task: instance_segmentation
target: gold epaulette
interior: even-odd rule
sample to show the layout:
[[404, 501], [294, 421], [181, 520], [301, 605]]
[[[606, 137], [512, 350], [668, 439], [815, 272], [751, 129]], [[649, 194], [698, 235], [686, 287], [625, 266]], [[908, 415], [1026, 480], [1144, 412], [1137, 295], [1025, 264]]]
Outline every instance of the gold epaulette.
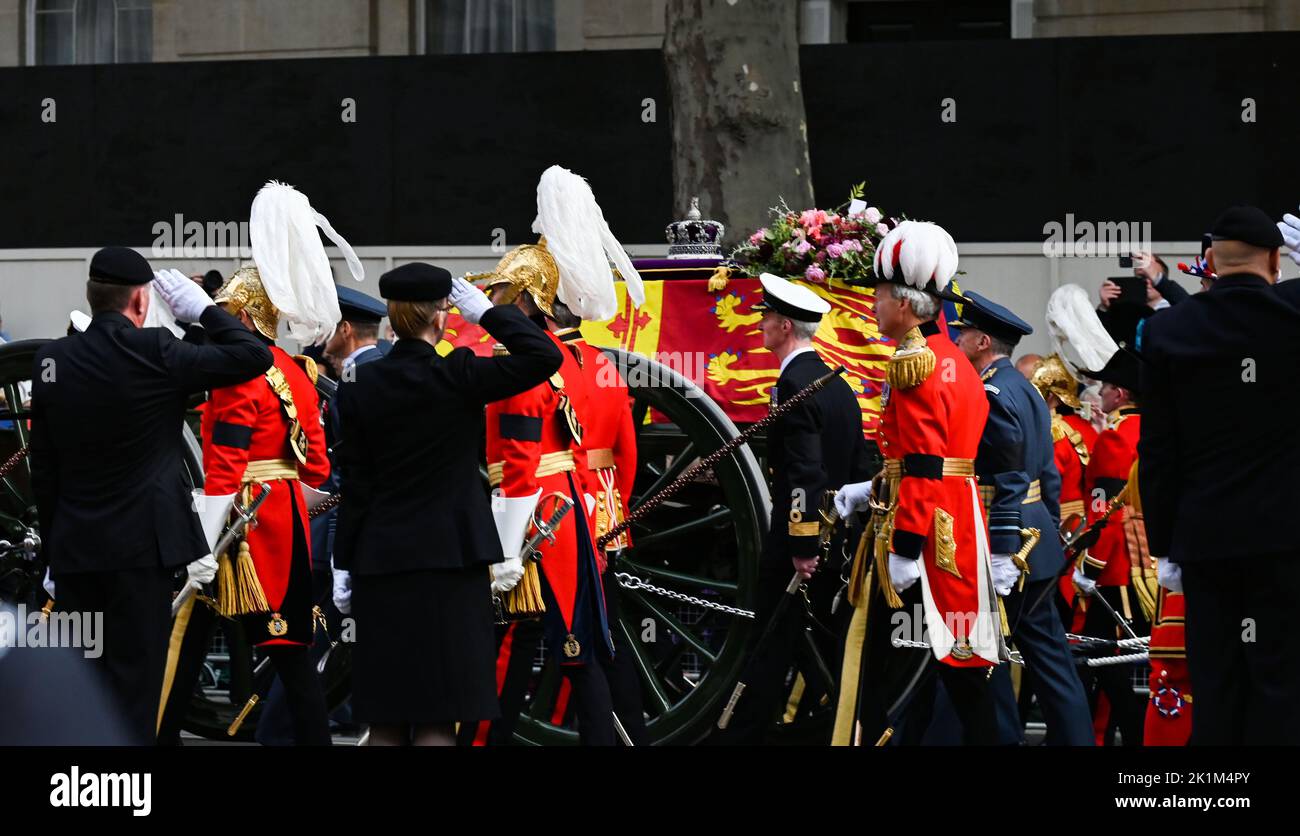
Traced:
[[920, 385], [933, 373], [936, 365], [936, 357], [918, 328], [913, 328], [903, 337], [888, 366], [887, 379], [892, 389], [910, 389]]
[[1057, 416], [1053, 416], [1051, 423], [1051, 435], [1052, 443], [1054, 444], [1067, 437], [1063, 420]]
[[298, 362], [303, 369], [312, 384], [316, 386], [319, 375], [319, 370], [318, 365], [314, 359], [304, 354], [293, 355], [293, 359]]
[[500, 357], [509, 356], [509, 350], [502, 344], [498, 343], [493, 345], [492, 350], [492, 357]]

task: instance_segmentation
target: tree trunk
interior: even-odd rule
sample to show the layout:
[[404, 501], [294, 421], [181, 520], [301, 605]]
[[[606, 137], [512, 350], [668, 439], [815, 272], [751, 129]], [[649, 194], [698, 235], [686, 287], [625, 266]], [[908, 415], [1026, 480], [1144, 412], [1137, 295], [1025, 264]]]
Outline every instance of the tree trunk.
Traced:
[[727, 224], [726, 241], [730, 246], [768, 222], [768, 210], [782, 197], [796, 211], [811, 207], [813, 200], [804, 105], [800, 79], [797, 24], [798, 4], [789, 0], [668, 0], [663, 51], [670, 90], [675, 211], [681, 216], [693, 195], [699, 195], [702, 214]]

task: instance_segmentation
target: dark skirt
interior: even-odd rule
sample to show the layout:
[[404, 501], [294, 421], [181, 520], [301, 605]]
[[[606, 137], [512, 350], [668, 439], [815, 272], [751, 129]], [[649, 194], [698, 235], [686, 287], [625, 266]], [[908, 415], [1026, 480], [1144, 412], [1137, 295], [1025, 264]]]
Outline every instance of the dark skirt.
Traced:
[[495, 677], [496, 652], [489, 569], [484, 565], [466, 569], [424, 570], [380, 575], [353, 576], [352, 613], [355, 623], [352, 674], [352, 706], [354, 718], [363, 723], [441, 724], [496, 719], [499, 714]]

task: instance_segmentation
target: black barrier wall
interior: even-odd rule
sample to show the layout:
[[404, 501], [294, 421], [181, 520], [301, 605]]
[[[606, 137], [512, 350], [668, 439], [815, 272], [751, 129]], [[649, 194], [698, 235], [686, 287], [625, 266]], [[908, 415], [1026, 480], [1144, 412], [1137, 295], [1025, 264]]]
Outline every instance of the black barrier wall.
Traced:
[[[682, 208], [671, 206], [669, 106], [661, 56], [655, 51], [189, 63], [0, 69], [0, 248], [151, 244], [159, 221], [243, 221], [258, 185], [273, 177], [297, 185], [355, 245], [490, 244], [499, 228], [511, 244], [529, 237], [536, 177], [549, 163], [565, 164], [589, 178], [614, 230], [626, 242], [655, 242]], [[1300, 33], [1209, 36], [808, 46], [801, 53], [814, 182], [820, 205], [841, 203], [850, 184], [866, 179], [873, 204], [944, 223], [959, 241], [1040, 241], [1050, 221], [1151, 222], [1155, 239], [1195, 240], [1224, 205], [1250, 201], [1277, 215], [1300, 202], [1300, 188], [1288, 165], [1300, 111], [1287, 94], [1299, 76]], [[355, 122], [343, 121], [347, 98], [355, 105]], [[655, 121], [646, 123], [647, 99], [654, 100]]]

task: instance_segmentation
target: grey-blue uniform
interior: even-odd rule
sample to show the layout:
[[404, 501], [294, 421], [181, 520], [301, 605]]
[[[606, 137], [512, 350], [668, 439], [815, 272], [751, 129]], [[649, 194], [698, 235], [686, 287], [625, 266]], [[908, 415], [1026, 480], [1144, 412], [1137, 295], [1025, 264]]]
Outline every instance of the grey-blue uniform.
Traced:
[[[1022, 587], [1014, 586], [1004, 602], [1013, 642], [1025, 658], [1026, 672], [1046, 719], [1048, 743], [1066, 745], [1090, 745], [1094, 739], [1086, 695], [1072, 661], [1063, 626], [1055, 608], [1042, 600], [1050, 596], [1066, 559], [1058, 536], [1060, 477], [1054, 461], [1050, 412], [1041, 395], [1004, 355], [980, 371], [990, 408], [975, 464], [989, 525], [990, 549], [993, 554], [1015, 554], [1023, 545], [1022, 529], [1037, 529], [1041, 537], [1028, 555], [1029, 573]], [[975, 293], [967, 293], [961, 317], [953, 327], [977, 329], [1014, 347], [1033, 328], [1009, 310]], [[994, 692], [999, 702], [1000, 724], [1011, 742], [1018, 742], [1022, 733], [1005, 668]]]

